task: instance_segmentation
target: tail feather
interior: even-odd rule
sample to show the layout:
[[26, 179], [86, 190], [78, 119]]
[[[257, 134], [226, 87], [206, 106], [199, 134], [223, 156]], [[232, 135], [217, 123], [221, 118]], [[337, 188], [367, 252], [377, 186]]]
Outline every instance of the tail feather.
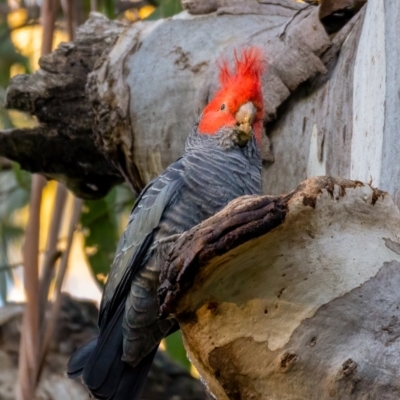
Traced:
[[148, 355], [142, 359], [138, 365], [133, 367], [121, 360], [123, 349], [122, 344], [123, 340], [122, 329], [122, 322], [124, 307], [120, 306], [110, 322], [98, 338], [91, 341], [73, 354], [68, 364], [68, 375], [71, 379], [82, 375], [82, 380], [92, 395], [99, 400], [138, 400], [141, 393], [158, 346]]
[[117, 390], [113, 399], [118, 400], [122, 400], [126, 399], [133, 400], [138, 400], [143, 390], [145, 382], [154, 358], [158, 348], [158, 345], [152, 352], [142, 359], [138, 365], [132, 368], [129, 364], [123, 363], [125, 364], [125, 368], [119, 384]]
[[74, 352], [71, 357], [68, 363], [67, 368], [67, 374], [69, 378], [73, 379], [79, 377], [82, 373], [85, 366], [90, 356], [93, 352], [97, 344], [98, 339], [97, 337], [92, 340]]
[[[122, 331], [122, 324], [124, 305], [122, 304], [117, 311], [103, 332], [99, 336], [97, 345], [89, 357], [82, 374], [83, 381], [93, 395], [99, 388], [102, 393], [101, 387], [108, 382], [115, 382], [123, 372], [123, 365], [121, 361], [123, 336]], [[109, 384], [105, 387], [111, 388]], [[112, 394], [111, 392], [108, 395], [109, 398]]]

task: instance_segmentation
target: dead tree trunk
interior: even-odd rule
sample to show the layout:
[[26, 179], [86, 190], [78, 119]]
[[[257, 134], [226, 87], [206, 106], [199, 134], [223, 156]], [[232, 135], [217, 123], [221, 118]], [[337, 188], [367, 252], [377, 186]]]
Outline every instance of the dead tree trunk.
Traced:
[[[278, 108], [303, 81], [327, 71], [322, 58], [327, 49], [334, 47], [319, 19], [317, 7], [288, 0], [258, 2], [239, 1], [222, 5], [212, 14], [195, 16], [185, 12], [169, 20], [141, 22], [128, 26], [109, 21], [99, 14], [93, 14], [90, 20], [78, 30], [76, 42], [62, 45], [55, 52], [41, 59], [39, 72], [31, 76], [20, 76], [15, 78], [8, 89], [7, 106], [29, 112], [37, 116], [41, 126], [33, 130], [19, 130], [11, 132], [0, 132], [0, 155], [19, 161], [23, 168], [62, 180], [79, 196], [100, 197], [112, 186], [125, 177], [136, 191], [182, 154], [185, 140], [199, 113], [215, 90], [217, 70], [215, 63], [219, 56], [232, 54], [232, 48], [253, 44], [263, 48], [267, 57], [268, 70], [264, 78], [266, 121], [275, 119]], [[268, 164], [273, 160], [268, 138], [264, 136], [264, 159]]]
[[[174, 313], [181, 323], [189, 355], [218, 399], [396, 399], [400, 397], [398, 345], [399, 332], [400, 224], [398, 207], [400, 203], [400, 141], [397, 136], [400, 76], [398, 72], [400, 3], [396, 0], [322, 0], [321, 8], [288, 0], [262, 0], [255, 2], [218, 0], [206, 2], [184, 1], [189, 10], [171, 19], [125, 26], [95, 14], [81, 29], [76, 42], [65, 45], [41, 61], [42, 70], [31, 77], [20, 77], [13, 80], [8, 92], [8, 105], [36, 114], [41, 124], [33, 131], [0, 132], [0, 155], [19, 161], [26, 169], [62, 180], [81, 197], [100, 197], [125, 177], [136, 191], [181, 154], [185, 139], [200, 110], [215, 91], [216, 73], [215, 58], [241, 45], [254, 44], [264, 49], [268, 66], [263, 83], [267, 114], [263, 148], [265, 193], [278, 197], [239, 198], [222, 212], [182, 236], [166, 264], [159, 293], [162, 317]], [[300, 182], [317, 175], [340, 176], [345, 179], [321, 178], [308, 180], [289, 195], [278, 196], [294, 189]], [[381, 192], [362, 182], [369, 182], [387, 192]]]
[[348, 399], [398, 399], [400, 392], [399, 376], [400, 370], [399, 351], [400, 291], [400, 212], [390, 196], [360, 182], [321, 177], [307, 180], [289, 195], [239, 198], [219, 213], [185, 234], [178, 240], [167, 262], [159, 291], [162, 316], [175, 315], [180, 322], [189, 356], [212, 392], [219, 400], [238, 399], [305, 399], [309, 400]]

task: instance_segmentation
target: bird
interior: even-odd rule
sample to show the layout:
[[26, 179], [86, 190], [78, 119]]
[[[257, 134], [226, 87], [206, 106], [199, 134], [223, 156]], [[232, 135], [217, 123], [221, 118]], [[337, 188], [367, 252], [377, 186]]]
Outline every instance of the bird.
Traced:
[[261, 80], [264, 70], [265, 59], [262, 49], [252, 46], [234, 50], [233, 65], [224, 57], [217, 62], [219, 86], [214, 96], [201, 113], [186, 141], [184, 153], [144, 188], [138, 197], [131, 212], [127, 226], [118, 244], [115, 257], [103, 292], [98, 319], [99, 335], [74, 353], [69, 360], [67, 371], [69, 378], [80, 377], [93, 397], [102, 400], [135, 400], [139, 398], [155, 354], [162, 339], [179, 328], [175, 318], [160, 319], [157, 295], [160, 271], [177, 238], [184, 232], [220, 211], [232, 200], [243, 195], [258, 195], [262, 193], [261, 175], [262, 163], [260, 152], [264, 115], [264, 105]]

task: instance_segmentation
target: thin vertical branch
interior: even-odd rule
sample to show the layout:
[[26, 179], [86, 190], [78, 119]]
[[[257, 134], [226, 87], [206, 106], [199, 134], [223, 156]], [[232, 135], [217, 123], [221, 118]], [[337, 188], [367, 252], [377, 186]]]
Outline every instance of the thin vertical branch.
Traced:
[[59, 4], [57, 0], [43, 0], [41, 11], [41, 17], [43, 28], [43, 35], [42, 40], [41, 55], [47, 54], [51, 52], [53, 44], [55, 25], [57, 14]]
[[[49, 291], [51, 282], [54, 276], [55, 258], [54, 256], [57, 252], [57, 244], [67, 195], [67, 191], [65, 187], [62, 183], [58, 183], [51, 225], [49, 233], [45, 259], [43, 265], [40, 286], [40, 298], [39, 305], [41, 314], [40, 317], [40, 325], [43, 331], [45, 328], [45, 315]], [[74, 30], [72, 8], [72, 4], [74, 0], [67, 0], [64, 2], [60, 2], [67, 19], [67, 24], [69, 36], [69, 40], [72, 41], [74, 37]], [[57, 13], [59, 4], [57, 0], [53, 0], [54, 5], [44, 5], [42, 17], [44, 18], [48, 12], [52, 15]], [[53, 33], [54, 31], [54, 24], [53, 26]]]
[[33, 384], [33, 372], [35, 368], [37, 355], [39, 318], [37, 303], [38, 293], [38, 265], [39, 245], [40, 223], [40, 210], [42, 195], [42, 191], [46, 181], [41, 175], [33, 175], [32, 181], [30, 207], [30, 213], [26, 231], [26, 235], [23, 253], [24, 265], [24, 281], [27, 299], [23, 320], [23, 326], [20, 345], [20, 353], [18, 377], [17, 388], [17, 400], [26, 400], [31, 399], [32, 388]]
[[63, 12], [66, 18], [66, 22], [68, 35], [69, 40], [72, 41], [75, 39], [75, 32], [77, 23], [76, 22], [77, 18], [76, 17], [77, 9], [75, 2], [75, 0], [65, 0], [61, 2], [61, 7], [62, 5]]
[[[59, 268], [56, 277], [54, 296], [49, 315], [46, 319], [47, 302], [51, 280], [52, 280], [54, 271], [55, 263], [51, 261], [56, 250], [63, 211], [67, 194], [65, 187], [61, 184], [58, 184], [52, 223], [49, 234], [48, 251], [47, 258], [44, 266], [41, 285], [42, 296], [41, 301], [43, 317], [41, 328], [41, 341], [39, 347], [37, 362], [37, 367], [34, 378], [35, 386], [39, 382], [45, 359], [58, 316], [60, 306], [62, 285], [67, 269], [70, 252], [76, 227], [79, 221], [83, 200], [76, 198], [74, 200], [73, 213], [71, 219], [67, 239], [67, 245], [62, 255]], [[70, 42], [74, 39], [76, 27], [75, 4], [75, 0], [66, 0], [61, 3], [67, 22], [67, 28]]]
[[[24, 262], [24, 283], [26, 292], [27, 300], [23, 318], [21, 333], [19, 360], [18, 378], [16, 392], [16, 400], [32, 400], [33, 395], [35, 388], [35, 379], [37, 372], [37, 363], [39, 340], [39, 272], [38, 266], [40, 227], [40, 209], [42, 197], [42, 192], [46, 182], [45, 178], [39, 175], [33, 175], [31, 189], [30, 212], [27, 227], [23, 254]], [[43, 29], [42, 48], [41, 55], [48, 54], [52, 48], [54, 30], [56, 15], [56, 0], [44, 0], [42, 6], [42, 19]]]
[[90, 5], [91, 11], [97, 11], [98, 9], [98, 0], [90, 0]]
[[40, 321], [40, 326], [43, 327], [48, 298], [48, 295], [51, 282], [54, 276], [54, 269], [57, 257], [56, 256], [58, 251], [57, 248], [63, 214], [67, 196], [67, 191], [65, 187], [62, 183], [58, 183], [57, 188], [52, 216], [51, 224], [48, 235], [48, 239], [46, 251], [42, 267], [40, 285], [39, 303]]
[[61, 290], [63, 281], [67, 270], [69, 257], [73, 241], [74, 234], [80, 218], [83, 201], [75, 197], [74, 201], [73, 212], [70, 222], [66, 248], [62, 255], [58, 273], [56, 279], [54, 294], [54, 299], [44, 333], [44, 338], [41, 346], [39, 358], [39, 367], [36, 382], [39, 381], [45, 358], [53, 333], [59, 311], [61, 298]]

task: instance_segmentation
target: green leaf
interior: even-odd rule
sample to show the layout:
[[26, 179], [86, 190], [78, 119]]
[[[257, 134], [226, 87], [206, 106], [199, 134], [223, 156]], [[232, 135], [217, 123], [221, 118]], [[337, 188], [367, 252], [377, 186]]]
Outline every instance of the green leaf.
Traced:
[[[9, 265], [9, 250], [11, 245], [15, 245], [19, 241], [20, 246], [22, 242], [23, 235], [25, 231], [20, 227], [0, 221], [0, 265], [4, 267], [5, 266]], [[7, 295], [8, 284], [12, 283], [13, 277], [11, 271], [12, 267], [0, 270], [0, 297], [5, 303]]]
[[155, 20], [163, 18], [167, 18], [172, 16], [182, 11], [181, 1], [179, 0], [161, 0], [160, 2], [159, 0], [159, 5], [155, 11], [146, 19], [151, 20]]
[[1, 222], [2, 228], [2, 235], [6, 240], [7, 242], [11, 242], [22, 238], [25, 231], [22, 227], [9, 223], [3, 221]]
[[83, 211], [81, 217], [82, 230], [85, 238], [84, 249], [93, 273], [98, 282], [104, 286], [104, 279], [108, 274], [113, 260], [118, 238], [118, 228], [113, 210], [110, 206], [114, 201], [116, 193], [114, 188], [105, 198], [98, 200], [84, 202]]
[[[18, 174], [14, 168], [12, 170], [4, 171], [0, 172], [0, 222], [4, 222], [9, 221], [10, 216], [17, 210], [23, 207], [28, 203], [30, 194], [29, 191], [29, 185], [25, 182], [28, 187], [23, 189], [18, 182]], [[30, 174], [24, 172], [25, 179], [28, 179], [30, 183]], [[19, 179], [22, 179], [21, 175]]]
[[1, 53], [0, 62], [0, 86], [6, 87], [8, 84], [10, 76], [10, 69], [12, 65], [16, 63], [20, 64], [24, 67], [26, 72], [29, 72], [29, 59], [18, 52], [10, 38], [10, 33], [8, 25], [5, 21], [0, 24], [0, 55]]
[[[25, 206], [29, 200], [29, 192], [19, 186], [15, 170], [0, 171], [0, 265], [4, 266], [9, 264], [9, 254], [11, 245], [15, 246], [17, 244], [20, 248], [24, 232], [23, 227], [16, 225], [13, 221], [13, 216], [15, 212]], [[7, 297], [8, 289], [12, 283], [13, 276], [10, 270], [0, 270], [0, 303], [5, 304]]]
[[172, 334], [165, 338], [166, 345], [166, 349], [170, 357], [189, 370], [191, 365], [191, 364], [187, 357], [185, 347], [184, 349], [182, 338], [182, 334], [180, 330]]
[[20, 188], [25, 190], [28, 192], [30, 192], [31, 183], [31, 179], [32, 175], [28, 172], [21, 169], [20, 165], [17, 163], [13, 163], [12, 167], [15, 177], [17, 183]]
[[[8, 235], [10, 232], [6, 233], [6, 225], [0, 221], [0, 265], [8, 265], [8, 255], [9, 243], [10, 239]], [[10, 279], [12, 279], [11, 270], [2, 270], [0, 273], [0, 303], [4, 305], [7, 301], [8, 287]]]
[[115, 12], [115, 7], [114, 0], [100, 0], [99, 3], [99, 11], [106, 15], [108, 19], [113, 19], [116, 17]]

